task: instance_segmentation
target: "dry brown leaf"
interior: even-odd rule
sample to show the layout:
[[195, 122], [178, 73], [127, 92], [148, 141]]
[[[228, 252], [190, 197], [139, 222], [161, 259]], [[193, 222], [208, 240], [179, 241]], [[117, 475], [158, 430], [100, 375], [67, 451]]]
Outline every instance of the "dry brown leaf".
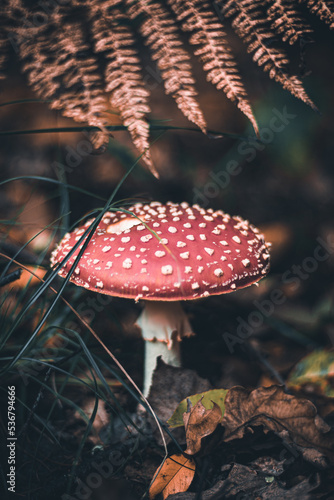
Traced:
[[190, 457], [186, 457], [183, 455], [173, 455], [165, 460], [161, 468], [157, 470], [157, 475], [149, 490], [149, 498], [153, 500], [160, 492], [165, 500], [169, 495], [181, 492], [187, 491], [193, 479], [195, 472], [195, 461]]
[[265, 433], [270, 430], [275, 432], [285, 439], [291, 440], [300, 446], [307, 448], [314, 448], [334, 461], [334, 432], [317, 414], [316, 408], [310, 401], [286, 394], [281, 386], [273, 386], [271, 387], [261, 387], [250, 392], [241, 387], [233, 387], [226, 396], [225, 405], [225, 413], [221, 423], [225, 427], [224, 437], [225, 441], [243, 437], [246, 430], [254, 426], [263, 425]]
[[[311, 485], [308, 479], [303, 479], [297, 484], [288, 489], [283, 482], [278, 480], [272, 476], [267, 476], [257, 473], [252, 466], [248, 466], [234, 463], [228, 476], [225, 480], [217, 482], [211, 489], [207, 490], [202, 493], [202, 500], [240, 499], [255, 500], [294, 500], [297, 498], [304, 500], [310, 500], [315, 497], [311, 493], [319, 484], [319, 480]], [[196, 500], [196, 493], [189, 493], [181, 494], [173, 496], [170, 500]]]
[[222, 412], [220, 407], [213, 401], [213, 408], [208, 410], [204, 407], [200, 399], [196, 405], [183, 414], [183, 418], [186, 434], [187, 449], [184, 452], [191, 455], [198, 453], [201, 447], [201, 439], [213, 433], [222, 417]]

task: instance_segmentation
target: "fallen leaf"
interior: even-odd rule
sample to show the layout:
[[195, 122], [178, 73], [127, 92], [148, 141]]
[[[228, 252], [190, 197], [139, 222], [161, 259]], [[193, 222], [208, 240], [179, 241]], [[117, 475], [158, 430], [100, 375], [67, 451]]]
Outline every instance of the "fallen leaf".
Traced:
[[186, 454], [193, 455], [199, 452], [201, 447], [201, 439], [213, 433], [222, 417], [222, 410], [214, 401], [212, 409], [207, 410], [200, 400], [194, 407], [189, 408], [189, 410], [183, 414], [183, 418], [186, 434], [187, 449], [185, 451]]
[[[153, 375], [153, 380], [148, 399], [156, 414], [162, 422], [166, 422], [183, 399], [190, 395], [207, 391], [212, 388], [209, 381], [198, 376], [196, 372], [192, 370], [170, 366], [165, 363], [159, 358], [157, 361], [157, 365]], [[161, 436], [152, 416], [146, 414], [145, 418], [153, 430], [154, 436], [158, 443], [161, 443]], [[181, 424], [182, 428], [173, 431], [174, 437], [180, 442], [184, 437], [182, 414], [181, 415]], [[165, 438], [168, 444], [171, 439], [169, 435], [165, 433]], [[183, 412], [188, 408], [185, 404]], [[141, 411], [139, 406], [137, 412]]]
[[203, 406], [207, 409], [212, 409], [215, 402], [220, 408], [223, 416], [225, 411], [225, 398], [228, 390], [222, 389], [215, 389], [190, 396], [182, 400], [177, 407], [172, 415], [167, 422], [170, 428], [174, 428], [179, 427], [184, 425], [183, 415], [187, 410], [187, 400], [190, 400], [191, 404], [194, 406], [201, 400]]
[[[305, 479], [288, 489], [281, 481], [277, 481], [274, 476], [267, 476], [263, 474], [258, 474], [251, 462], [250, 466], [238, 464], [233, 464], [228, 475], [227, 479], [219, 481], [211, 488], [201, 493], [201, 500], [241, 499], [276, 500], [294, 500], [298, 498], [305, 500], [309, 500], [315, 497], [310, 495], [311, 491], [319, 486], [319, 480], [310, 485], [309, 479]], [[196, 500], [198, 493], [186, 492], [188, 493], [179, 493], [172, 496], [169, 500]]]
[[[189, 394], [194, 394], [211, 389], [211, 385], [207, 380], [200, 377], [193, 370], [175, 367], [168, 365], [160, 358], [157, 361], [157, 365], [153, 374], [153, 380], [148, 399], [157, 414], [162, 421], [166, 421], [181, 401], [189, 396]], [[163, 393], [164, 397], [160, 397]]]
[[286, 394], [281, 386], [273, 386], [267, 388], [261, 387], [250, 392], [241, 387], [235, 387], [229, 390], [225, 400], [225, 413], [221, 423], [225, 427], [223, 441], [229, 441], [236, 438], [242, 438], [247, 430], [255, 426], [262, 425], [265, 432], [270, 430], [275, 432], [286, 440], [290, 440], [300, 446], [307, 448], [314, 448], [334, 461], [334, 432], [317, 414], [316, 408], [310, 401]]
[[291, 387], [300, 388], [306, 385], [310, 386], [314, 386], [316, 392], [324, 395], [328, 397], [334, 397], [334, 353], [332, 350], [331, 352], [323, 350], [316, 350], [301, 360], [295, 367], [289, 377], [287, 383]]
[[187, 491], [193, 479], [195, 472], [195, 461], [190, 457], [186, 457], [183, 455], [172, 455], [171, 457], [167, 458], [161, 467], [156, 472], [157, 475], [149, 490], [149, 496], [150, 500], [154, 499], [160, 492], [165, 500], [171, 494]]

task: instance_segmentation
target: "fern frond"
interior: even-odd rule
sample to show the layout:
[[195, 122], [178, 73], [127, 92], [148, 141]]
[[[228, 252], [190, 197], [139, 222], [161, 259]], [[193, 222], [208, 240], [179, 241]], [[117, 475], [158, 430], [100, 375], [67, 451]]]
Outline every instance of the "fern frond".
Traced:
[[223, 89], [228, 98], [236, 103], [239, 108], [248, 118], [251, 122], [257, 135], [258, 135], [258, 127], [250, 105], [248, 99], [247, 94], [240, 77], [235, 60], [226, 39], [226, 33], [217, 18], [211, 10], [208, 2], [199, 0], [168, 0], [168, 2], [175, 13], [184, 31], [188, 31], [192, 33], [189, 41], [193, 45], [197, 45], [200, 47], [193, 53], [200, 58], [204, 64], [203, 69], [208, 72], [207, 79], [211, 82], [219, 89]]
[[253, 60], [265, 71], [269, 73], [269, 77], [273, 79], [279, 83], [293, 95], [309, 105], [312, 109], [317, 110], [315, 105], [305, 91], [302, 83], [297, 76], [290, 76], [287, 71], [287, 66], [289, 62], [288, 58], [283, 49], [272, 46], [275, 41], [275, 38], [271, 30], [263, 13], [263, 2], [260, 0], [228, 0], [222, 7], [223, 14], [227, 17], [233, 16], [232, 26], [237, 34], [247, 46], [247, 51], [253, 54]]
[[9, 42], [8, 37], [6, 32], [3, 28], [6, 22], [6, 13], [9, 7], [8, 8], [7, 0], [3, 0], [3, 2], [0, 6], [0, 63], [0, 79], [5, 79], [5, 73], [4, 68], [8, 57], [9, 49]]
[[[5, 78], [4, 69], [5, 63], [7, 59], [8, 54], [7, 39], [4, 35], [3, 31], [1, 34], [0, 32], [0, 79], [1, 79]], [[1, 22], [1, 17], [0, 20]]]
[[[110, 106], [119, 110], [121, 120], [128, 129], [133, 142], [152, 172], [157, 176], [149, 152], [149, 93], [142, 74], [143, 66], [135, 36], [140, 33], [159, 69], [166, 93], [173, 97], [182, 113], [205, 132], [207, 126], [198, 102], [190, 57], [184, 47], [179, 28], [189, 33], [189, 41], [194, 54], [201, 60], [207, 79], [224, 92], [251, 121], [257, 133], [257, 125], [226, 34], [222, 16], [231, 17], [233, 29], [246, 45], [254, 60], [273, 79], [295, 96], [316, 109], [303, 87], [301, 80], [288, 72], [288, 58], [285, 52], [276, 42], [282, 41], [292, 44], [305, 38], [313, 30], [298, 12], [298, 4], [302, 4], [330, 26], [334, 28], [334, 0], [93, 0], [49, 1], [45, 10], [40, 2], [29, 0], [0, 0], [0, 24], [4, 25], [0, 32], [0, 79], [6, 57], [8, 38], [21, 59], [30, 84], [39, 97], [50, 100], [52, 108], [60, 110], [63, 115], [99, 128], [96, 146], [109, 140], [107, 126], [112, 124], [109, 110]], [[43, 15], [47, 18], [36, 22]]]
[[307, 7], [309, 8], [310, 12], [318, 16], [321, 20], [325, 22], [329, 25], [330, 29], [334, 29], [334, 2], [331, 0], [324, 1], [320, 0], [306, 0]]
[[186, 117], [205, 132], [207, 125], [196, 98], [197, 92], [195, 88], [195, 81], [191, 72], [190, 58], [187, 52], [183, 49], [183, 44], [178, 34], [177, 27], [174, 20], [166, 9], [158, 1], [144, 0], [126, 0], [129, 10], [129, 14], [135, 20], [139, 15], [143, 17], [139, 29], [146, 43], [152, 51], [152, 58], [156, 61], [164, 83], [166, 94], [170, 94], [175, 100], [179, 108]]
[[291, 0], [266, 0], [269, 5], [268, 12], [268, 19], [275, 30], [281, 36], [283, 41], [292, 44], [304, 38], [313, 31], [310, 26], [297, 10]]
[[111, 93], [110, 101], [113, 107], [119, 109], [123, 123], [128, 129], [134, 144], [143, 155], [143, 159], [153, 174], [158, 176], [149, 153], [149, 125], [145, 118], [150, 111], [148, 103], [149, 91], [145, 88], [141, 74], [141, 64], [135, 46], [135, 41], [126, 17], [120, 8], [121, 4], [120, 0], [106, 0], [95, 4], [88, 1], [87, 4], [90, 9], [92, 23], [92, 31], [95, 42], [95, 51], [104, 55], [108, 62], [105, 68], [106, 91]]
[[[92, 126], [97, 126], [103, 131], [91, 138], [96, 148], [108, 141], [109, 134], [105, 128], [109, 123], [109, 118], [104, 114], [109, 107], [102, 91], [102, 81], [100, 77], [97, 62], [93, 55], [82, 25], [79, 21], [64, 20], [61, 11], [57, 10], [50, 21], [39, 26], [32, 23], [18, 29], [16, 33], [22, 39], [19, 48], [19, 55], [24, 62], [23, 69], [27, 74], [30, 84], [39, 97], [51, 100], [51, 108], [60, 110], [62, 114], [79, 122], [85, 122]], [[26, 16], [32, 15], [24, 10]]]

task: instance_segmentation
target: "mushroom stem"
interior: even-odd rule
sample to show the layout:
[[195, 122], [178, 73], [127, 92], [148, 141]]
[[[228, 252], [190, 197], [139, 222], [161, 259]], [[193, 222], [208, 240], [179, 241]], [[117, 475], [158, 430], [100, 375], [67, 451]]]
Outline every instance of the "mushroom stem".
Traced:
[[187, 317], [178, 301], [169, 302], [155, 301], [145, 301], [145, 306], [137, 321], [137, 325], [141, 328], [143, 338], [145, 341], [145, 359], [143, 393], [146, 398], [148, 396], [152, 382], [153, 373], [156, 366], [157, 357], [161, 356], [164, 362], [172, 366], [181, 367], [180, 342], [183, 336], [188, 336], [192, 335], [192, 330]]

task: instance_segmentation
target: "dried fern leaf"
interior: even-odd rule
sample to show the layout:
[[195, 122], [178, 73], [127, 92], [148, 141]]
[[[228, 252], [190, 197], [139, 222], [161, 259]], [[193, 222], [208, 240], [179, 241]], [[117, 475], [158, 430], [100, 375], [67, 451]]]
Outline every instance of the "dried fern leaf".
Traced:
[[277, 34], [281, 35], [283, 41], [292, 44], [305, 38], [308, 34], [313, 32], [310, 26], [294, 6], [295, 2], [288, 0], [267, 0], [268, 6], [268, 19]]
[[[85, 122], [92, 126], [98, 126], [102, 132], [94, 135], [94, 146], [99, 147], [108, 141], [109, 134], [105, 127], [110, 123], [107, 114], [108, 104], [102, 90], [102, 80], [99, 74], [98, 65], [84, 31], [84, 27], [80, 21], [65, 20], [61, 8], [56, 8], [50, 16], [47, 23], [38, 24], [31, 22], [16, 29], [16, 34], [19, 41], [19, 55], [24, 60], [23, 69], [27, 74], [29, 82], [36, 93], [43, 99], [48, 99], [52, 101], [50, 107], [61, 111], [63, 115], [71, 118], [79, 122]], [[29, 22], [29, 17], [33, 16], [33, 12], [22, 9]]]
[[[318, 16], [321, 20], [325, 22], [329, 25], [330, 29], [334, 29], [334, 2], [330, 0], [325, 1], [319, 0], [306, 0], [307, 7], [309, 8], [310, 12]], [[305, 0], [302, 1], [305, 2]]]
[[106, 0], [99, 3], [88, 2], [92, 23], [92, 31], [95, 43], [95, 52], [103, 54], [108, 62], [105, 68], [106, 91], [111, 93], [110, 101], [113, 107], [119, 109], [123, 123], [128, 129], [134, 144], [142, 154], [143, 159], [153, 174], [158, 178], [158, 174], [155, 169], [149, 151], [149, 126], [146, 117], [150, 110], [148, 103], [149, 91], [145, 88], [141, 73], [141, 64], [135, 46], [135, 40], [127, 19], [120, 7], [122, 6], [120, 0]]
[[269, 73], [269, 77], [281, 84], [283, 88], [287, 90], [293, 95], [307, 104], [313, 109], [318, 110], [307, 94], [300, 79], [296, 76], [288, 74], [287, 67], [289, 60], [283, 49], [271, 46], [275, 42], [275, 38], [268, 23], [263, 13], [263, 0], [228, 0], [222, 7], [223, 14], [227, 17], [233, 16], [232, 26], [237, 34], [247, 46], [247, 51], [253, 54], [253, 60], [265, 71]]
[[[0, 32], [0, 79], [1, 79], [5, 78], [5, 75], [4, 68], [8, 55], [9, 44], [7, 34], [1, 27]], [[5, 12], [5, 5], [1, 5], [0, 8], [0, 27], [5, 25], [5, 21], [6, 17]]]
[[7, 59], [8, 53], [7, 40], [3, 35], [3, 33], [0, 33], [0, 79], [1, 79], [5, 78], [4, 67]]
[[221, 24], [212, 11], [208, 2], [199, 0], [167, 0], [176, 15], [184, 31], [192, 32], [189, 42], [200, 47], [193, 53], [200, 58], [204, 64], [204, 70], [207, 71], [207, 79], [211, 82], [219, 89], [223, 89], [228, 98], [232, 101], [236, 102], [238, 107], [248, 118], [251, 122], [257, 135], [259, 133], [257, 123], [248, 100], [247, 94], [242, 82], [232, 53], [229, 45], [226, 39], [226, 34]]
[[200, 128], [205, 133], [207, 125], [196, 98], [197, 92], [195, 88], [195, 81], [191, 72], [190, 58], [188, 54], [184, 49], [174, 20], [171, 15], [162, 5], [155, 1], [147, 0], [126, 0], [130, 16], [134, 19], [140, 16], [142, 19], [140, 26], [140, 31], [146, 43], [151, 50], [153, 59], [157, 61], [157, 65], [161, 73], [165, 88], [166, 94], [170, 94], [175, 100], [179, 108], [186, 117]]

